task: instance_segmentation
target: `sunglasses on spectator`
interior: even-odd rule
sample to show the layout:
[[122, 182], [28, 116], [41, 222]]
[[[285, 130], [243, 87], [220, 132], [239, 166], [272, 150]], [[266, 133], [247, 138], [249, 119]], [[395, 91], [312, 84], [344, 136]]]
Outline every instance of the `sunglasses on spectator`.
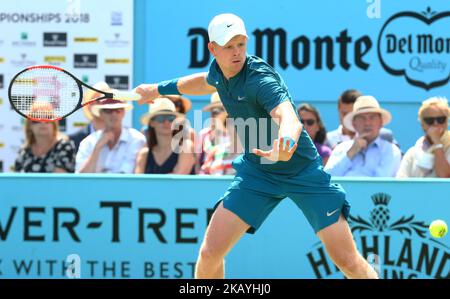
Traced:
[[304, 124], [308, 125], [306, 126], [311, 126], [315, 124], [316, 122], [316, 120], [312, 119], [301, 119], [301, 123]]
[[119, 108], [115, 109], [102, 109], [102, 113], [103, 112], [107, 114], [110, 114], [114, 112], [117, 112], [118, 113], [123, 111], [125, 109], [123, 108]]
[[433, 125], [436, 121], [439, 124], [443, 124], [447, 121], [447, 117], [445, 116], [439, 116], [437, 117], [424, 117], [423, 120], [427, 125]]
[[226, 111], [222, 108], [214, 108], [211, 110], [211, 114], [214, 115], [220, 114], [221, 113]]
[[154, 117], [153, 116], [152, 121], [155, 121], [159, 123], [164, 123], [167, 119], [167, 121], [172, 122], [176, 119], [176, 116], [174, 115], [158, 115]]

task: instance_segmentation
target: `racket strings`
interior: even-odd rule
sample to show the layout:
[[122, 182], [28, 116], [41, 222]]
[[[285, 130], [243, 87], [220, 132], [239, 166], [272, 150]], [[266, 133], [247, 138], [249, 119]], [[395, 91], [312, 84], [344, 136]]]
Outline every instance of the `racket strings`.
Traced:
[[61, 118], [72, 112], [77, 107], [80, 97], [80, 91], [77, 82], [69, 75], [60, 70], [49, 68], [33, 68], [25, 71], [15, 78], [11, 86], [11, 101], [13, 105], [17, 110], [31, 119], [52, 120]]

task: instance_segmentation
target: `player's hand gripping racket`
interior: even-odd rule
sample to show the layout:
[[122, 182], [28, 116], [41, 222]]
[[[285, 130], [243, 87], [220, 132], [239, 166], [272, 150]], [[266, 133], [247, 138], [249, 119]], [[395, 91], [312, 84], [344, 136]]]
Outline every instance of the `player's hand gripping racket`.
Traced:
[[[133, 92], [117, 92], [111, 93], [98, 90], [86, 84], [67, 71], [58, 67], [46, 65], [37, 65], [25, 69], [19, 72], [11, 81], [8, 92], [9, 100], [14, 110], [24, 117], [34, 121], [39, 121], [46, 122], [57, 121], [70, 115], [82, 107], [104, 99], [112, 99], [128, 101], [137, 101], [142, 97], [138, 94]], [[83, 97], [83, 89], [92, 89], [102, 95], [104, 95], [88, 102], [82, 103]]]

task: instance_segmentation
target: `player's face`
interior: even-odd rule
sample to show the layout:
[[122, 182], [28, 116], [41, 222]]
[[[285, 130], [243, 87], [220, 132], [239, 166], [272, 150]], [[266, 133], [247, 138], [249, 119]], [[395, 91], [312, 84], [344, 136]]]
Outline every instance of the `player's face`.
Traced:
[[376, 139], [382, 126], [382, 118], [380, 113], [361, 113], [363, 114], [356, 115], [353, 120], [353, 125], [356, 131], [360, 135], [367, 134], [367, 140], [372, 141]]
[[240, 35], [236, 35], [238, 36], [233, 37], [229, 42], [222, 47], [215, 43], [210, 43], [208, 46], [212, 54], [215, 58], [226, 78], [234, 77], [242, 69], [246, 59], [247, 45], [247, 37]]

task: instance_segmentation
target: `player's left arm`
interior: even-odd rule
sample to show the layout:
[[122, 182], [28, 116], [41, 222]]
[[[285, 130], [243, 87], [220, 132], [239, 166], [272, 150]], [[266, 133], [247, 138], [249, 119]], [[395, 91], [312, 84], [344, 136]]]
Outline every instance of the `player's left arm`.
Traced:
[[294, 144], [296, 144], [298, 140], [302, 130], [302, 125], [295, 112], [291, 102], [287, 100], [283, 102], [274, 108], [270, 113], [271, 117], [277, 124], [279, 126], [278, 139], [285, 138], [291, 139], [291, 148]]
[[276, 122], [279, 127], [278, 138], [273, 142], [272, 149], [268, 151], [264, 151], [259, 149], [254, 149], [253, 153], [257, 155], [273, 161], [289, 161], [297, 147], [297, 143], [302, 130], [302, 125], [299, 120], [290, 101], [287, 100], [274, 107], [270, 113], [272, 119]]

